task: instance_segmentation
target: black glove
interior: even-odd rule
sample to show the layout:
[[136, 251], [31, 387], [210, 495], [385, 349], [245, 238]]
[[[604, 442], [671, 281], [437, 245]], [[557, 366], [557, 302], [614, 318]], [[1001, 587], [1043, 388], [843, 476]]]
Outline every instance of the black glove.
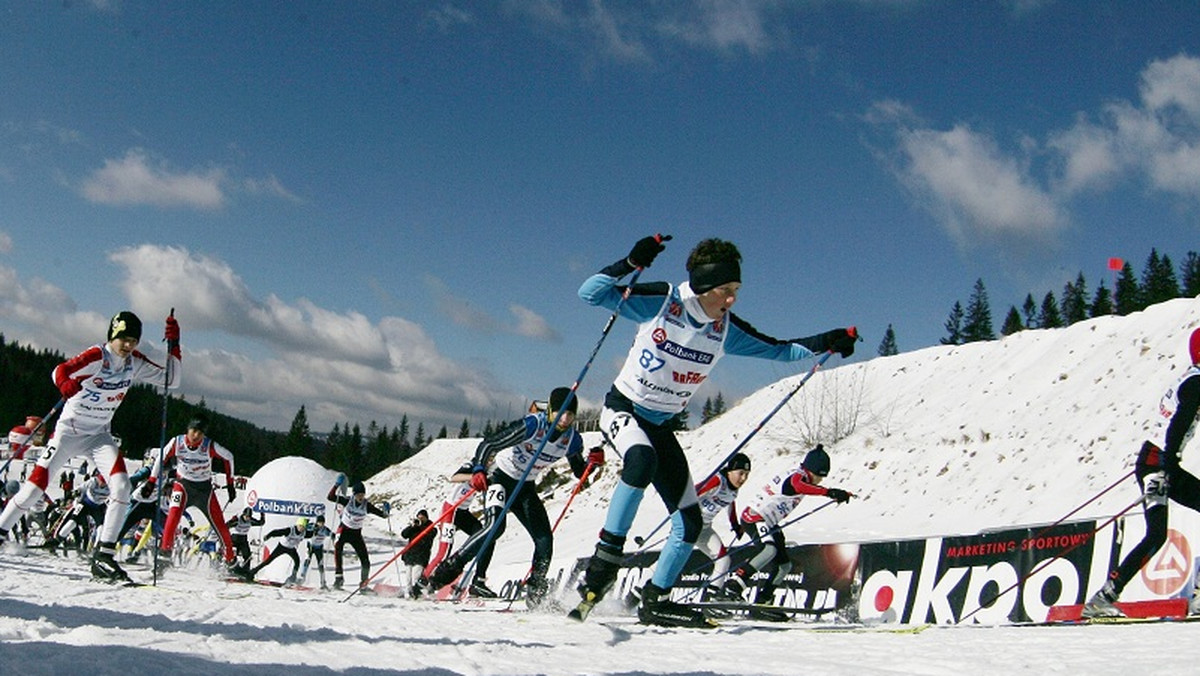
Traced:
[[826, 494], [827, 497], [840, 504], [848, 502], [852, 496], [852, 494], [845, 490], [838, 488], [828, 488]]
[[855, 327], [849, 327], [832, 330], [804, 338], [793, 339], [791, 342], [799, 344], [815, 353], [830, 351], [837, 353], [843, 358], [847, 358], [853, 355], [855, 344], [859, 338]]
[[665, 249], [663, 242], [669, 241], [671, 236], [657, 235], [640, 239], [631, 250], [627, 258], [628, 262], [635, 268], [640, 268], [649, 267], [653, 262], [657, 255]]
[[227, 504], [230, 504], [234, 502], [236, 498], [236, 490], [235, 486], [231, 483], [226, 485], [227, 497]]
[[140, 494], [142, 498], [149, 498], [153, 495], [154, 487], [156, 482], [152, 480], [146, 480], [142, 485], [140, 489]]

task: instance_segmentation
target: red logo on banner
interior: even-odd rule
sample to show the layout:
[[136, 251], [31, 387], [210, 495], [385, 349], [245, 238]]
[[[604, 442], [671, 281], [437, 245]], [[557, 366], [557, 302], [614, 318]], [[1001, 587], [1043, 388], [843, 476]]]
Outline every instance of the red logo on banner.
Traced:
[[1141, 570], [1142, 581], [1154, 594], [1165, 597], [1172, 596], [1182, 590], [1189, 578], [1192, 558], [1189, 544], [1185, 536], [1175, 529], [1169, 529], [1166, 543], [1160, 548], [1158, 552]]

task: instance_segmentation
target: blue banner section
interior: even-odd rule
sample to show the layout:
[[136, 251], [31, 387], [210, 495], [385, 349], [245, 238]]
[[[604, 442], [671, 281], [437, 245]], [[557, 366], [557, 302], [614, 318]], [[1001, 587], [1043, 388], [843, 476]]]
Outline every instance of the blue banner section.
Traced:
[[313, 517], [325, 515], [325, 503], [317, 503], [259, 497], [252, 506], [253, 510], [265, 514], [277, 514], [300, 517]]

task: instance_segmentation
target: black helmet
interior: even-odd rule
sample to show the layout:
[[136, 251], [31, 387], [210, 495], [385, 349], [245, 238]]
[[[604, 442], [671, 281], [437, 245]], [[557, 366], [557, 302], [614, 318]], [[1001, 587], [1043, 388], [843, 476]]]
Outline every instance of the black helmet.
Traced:
[[809, 451], [802, 462], [801, 467], [815, 475], [822, 477], [827, 476], [830, 470], [830, 457], [819, 443], [815, 448]]
[[362, 494], [366, 494], [365, 484], [361, 481], [355, 481], [351, 487], [351, 492], [353, 495]]
[[735, 454], [729, 459], [724, 468], [726, 472], [737, 470], [742, 470], [751, 471], [751, 461], [749, 457], [743, 453], [740, 452]]
[[[562, 409], [563, 404], [571, 393], [571, 389], [567, 387], [559, 387], [552, 390], [549, 399], [549, 409], [556, 412]], [[578, 408], [578, 397], [572, 397], [566, 409], [569, 412], [576, 413]]]
[[142, 324], [140, 319], [133, 313], [129, 311], [121, 311], [111, 318], [107, 334], [107, 340], [111, 341], [117, 338], [124, 337], [140, 340], [142, 332]]

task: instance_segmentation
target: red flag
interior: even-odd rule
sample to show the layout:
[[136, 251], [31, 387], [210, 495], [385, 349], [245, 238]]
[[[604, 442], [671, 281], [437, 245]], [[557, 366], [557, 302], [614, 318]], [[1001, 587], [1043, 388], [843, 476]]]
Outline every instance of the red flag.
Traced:
[[1124, 265], [1123, 259], [1116, 257], [1110, 257], [1108, 260], [1108, 269], [1115, 271], [1121, 270]]

